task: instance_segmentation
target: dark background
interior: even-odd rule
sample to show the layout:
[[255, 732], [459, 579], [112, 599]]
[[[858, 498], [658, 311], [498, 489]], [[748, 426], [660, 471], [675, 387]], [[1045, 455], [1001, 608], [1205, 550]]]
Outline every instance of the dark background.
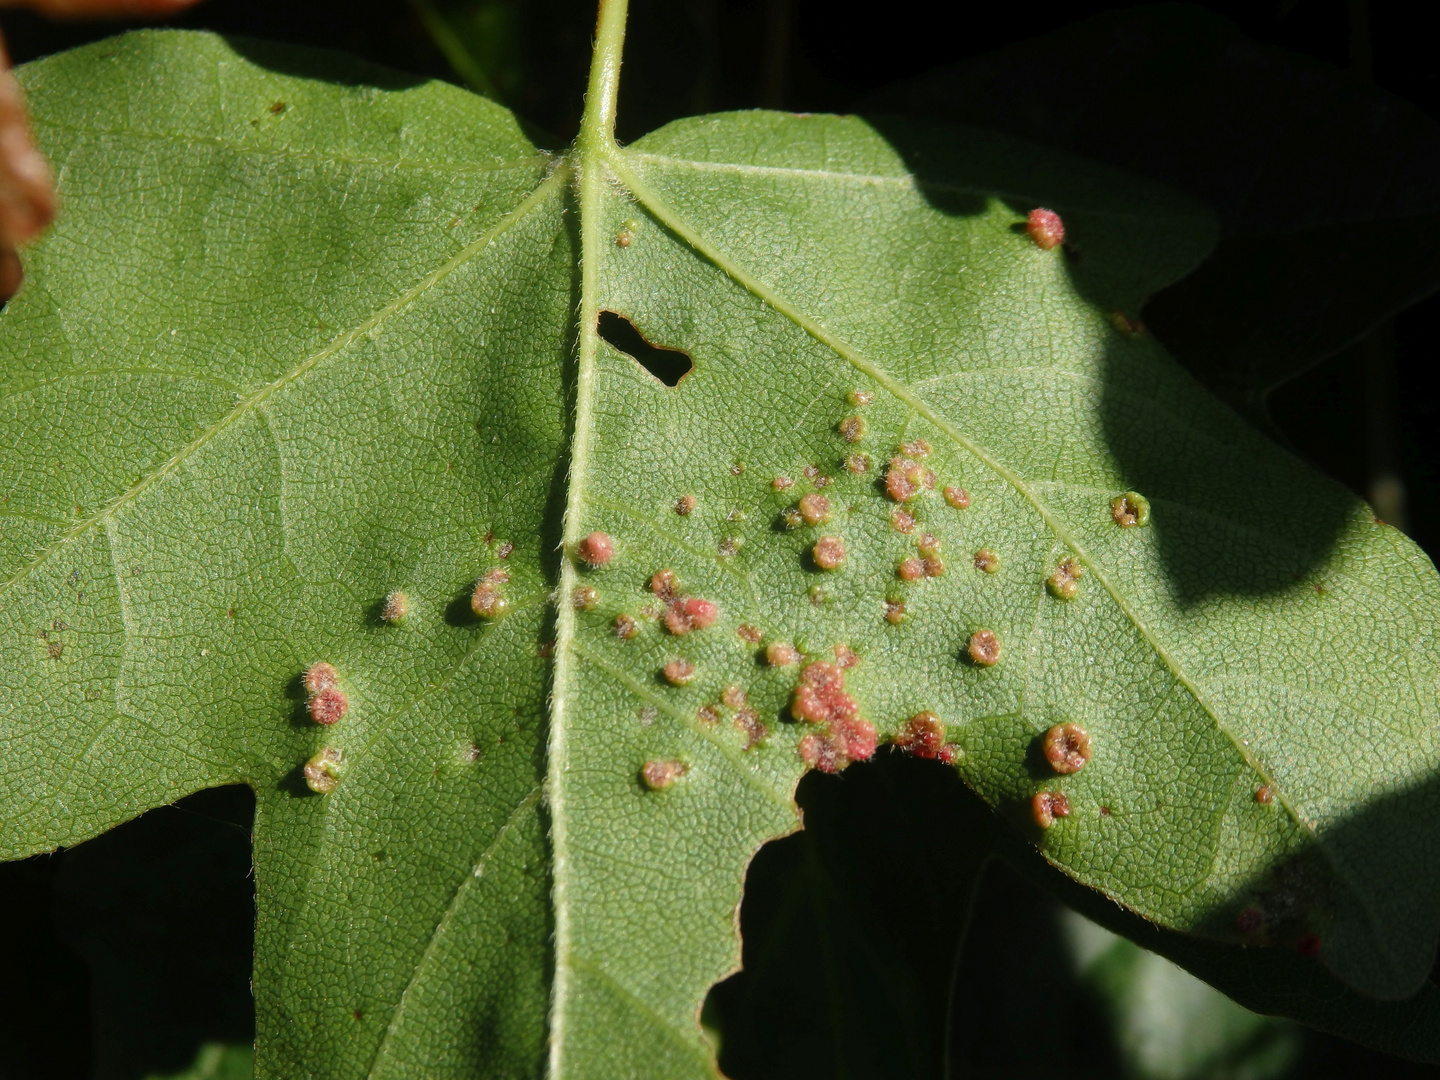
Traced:
[[[128, 1080], [185, 1067], [202, 1041], [248, 1042], [254, 1032], [247, 991], [253, 903], [247, 835], [254, 802], [243, 788], [199, 794], [68, 852], [0, 867], [0, 1080], [112, 1077]], [[628, 140], [676, 116], [758, 105], [804, 111], [853, 111], [890, 84], [1127, 6], [1094, 2], [980, 4], [894, 1], [859, 17], [825, 0], [633, 0], [618, 134]], [[1267, 401], [1274, 433], [1411, 534], [1434, 557], [1440, 538], [1440, 448], [1433, 377], [1440, 301], [1431, 297], [1388, 319], [1277, 390]], [[951, 1022], [967, 1046], [953, 1057], [957, 1075], [1115, 1075], [1114, 1048], [1084, 1002], [1062, 1025], [1042, 1007], [1059, 984], [1039, 941], [1054, 936], [1052, 901], [1000, 868], [986, 878]], [[1405, 99], [1433, 118], [1440, 117], [1440, 77], [1434, 21], [1411, 4], [1350, 0], [1215, 0], [1198, 6], [1227, 18], [1251, 38], [1325, 63]], [[479, 82], [535, 125], [552, 148], [568, 143], [579, 121], [594, 14], [590, 0], [438, 0], [456, 28], [478, 42]], [[424, 8], [398, 0], [208, 0], [173, 24], [347, 50], [395, 68], [462, 82], [427, 27]], [[852, 818], [880, 784], [898, 785], [936, 800], [907, 873], [934, 881], [967, 796], [952, 774], [886, 757], [862, 783], [810, 776], [800, 791], [815, 827]], [[777, 1074], [787, 1037], [744, 1011], [764, 994], [733, 981], [712, 1000], [706, 1016], [724, 1030], [726, 1066], [738, 1080]], [[1437, 1077], [1440, 1070], [1399, 1063], [1327, 1037], [1310, 1036], [1294, 1076]], [[798, 837], [769, 846], [753, 868], [744, 915], [748, 944], [777, 919], [782, 888], [807, 856]], [[118, 32], [121, 24], [52, 24], [22, 12], [0, 18], [16, 63]], [[794, 1075], [838, 1076], [833, 1060], [817, 1050]], [[949, 944], [931, 926], [921, 954], [945, 953]], [[794, 977], [823, 979], [799, 958]]]

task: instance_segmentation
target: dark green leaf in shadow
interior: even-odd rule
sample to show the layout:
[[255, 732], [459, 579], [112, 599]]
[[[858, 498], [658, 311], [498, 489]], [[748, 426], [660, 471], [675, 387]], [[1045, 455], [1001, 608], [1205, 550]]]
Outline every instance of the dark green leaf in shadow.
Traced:
[[907, 82], [872, 96], [864, 107], [967, 122], [1006, 131], [1162, 180], [1205, 201], [1219, 213], [1223, 240], [1197, 276], [1163, 291], [1151, 301], [1145, 315], [1179, 360], [1231, 402], [1252, 408], [1271, 387], [1342, 347], [1439, 285], [1440, 195], [1433, 180], [1440, 165], [1440, 126], [1413, 106], [1323, 64], [1247, 39], [1224, 19], [1195, 5], [1161, 4], [1102, 15], [1039, 38]]
[[1123, 1074], [1136, 1080], [1266, 1080], [1284, 1075], [1298, 1056], [1300, 1033], [1290, 1024], [1251, 1012], [1164, 958], [1148, 951], [1069, 910], [1059, 914], [1063, 935], [1082, 981], [1102, 1002], [1123, 1067]]
[[1417, 1061], [1440, 1063], [1440, 990], [1431, 974], [1414, 996], [1401, 1001], [1380, 1001], [1355, 991], [1293, 948], [1241, 946], [1214, 942], [1168, 930], [1124, 910], [1096, 891], [1086, 888], [1048, 864], [1041, 855], [1006, 828], [979, 801], [968, 795], [968, 828], [983, 832], [994, 851], [1025, 879], [1050, 892], [1079, 914], [1149, 951], [1169, 959], [1256, 1013], [1284, 1017], [1384, 1052]]
[[252, 1047], [211, 1043], [202, 1046], [190, 1067], [175, 1073], [153, 1074], [145, 1080], [251, 1080], [254, 1074], [254, 1055]]
[[975, 829], [976, 801], [945, 769], [891, 752], [838, 778], [811, 775], [796, 793], [807, 820], [804, 832], [767, 845], [748, 871], [742, 917], [746, 967], [713, 990], [705, 1012], [720, 1037], [722, 1067], [733, 1080], [850, 1077], [1006, 1077], [1058, 1070], [1068, 1077], [1129, 1077], [1135, 1080], [1265, 1080], [1279, 1075], [1295, 1057], [1300, 1037], [1292, 1025], [1255, 1015], [1167, 961], [1062, 908], [989, 858], [988, 822]]

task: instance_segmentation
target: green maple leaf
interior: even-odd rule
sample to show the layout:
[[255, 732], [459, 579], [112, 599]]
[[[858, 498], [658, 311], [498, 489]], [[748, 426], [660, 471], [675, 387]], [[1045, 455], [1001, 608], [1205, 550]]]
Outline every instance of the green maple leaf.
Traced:
[[[1213, 942], [1320, 949], [1292, 979], [1298, 1016], [1343, 982], [1377, 997], [1403, 998], [1424, 983], [1436, 938], [1434, 571], [1415, 546], [1206, 397], [1125, 314], [1202, 258], [1215, 230], [1206, 212], [1158, 187], [978, 132], [758, 112], [680, 121], [623, 150], [611, 139], [625, 7], [604, 5], [586, 124], [569, 155], [543, 155], [500, 107], [461, 91], [302, 52], [186, 34], [135, 34], [32, 65], [24, 73], [42, 142], [60, 172], [66, 217], [29, 258], [26, 288], [0, 317], [4, 500], [0, 518], [0, 814], [7, 858], [67, 845], [205, 786], [243, 782], [255, 789], [257, 1071], [264, 1076], [707, 1076], [714, 1066], [697, 1010], [739, 956], [735, 919], [746, 863], [763, 842], [799, 826], [791, 795], [825, 729], [789, 720], [802, 666], [767, 662], [771, 644], [821, 659], [855, 656], [843, 689], [883, 739], [923, 711], [944, 721], [960, 774], [1072, 876], [1154, 922]], [[598, 336], [602, 310], [689, 357], [694, 370], [670, 387]], [[349, 709], [333, 728], [309, 721], [301, 673], [318, 660], [334, 665]], [[1061, 722], [1086, 728], [1093, 754], [1082, 772], [1057, 777], [1038, 745]], [[1073, 248], [1044, 250], [1025, 234], [1026, 211], [1043, 204], [1063, 214]], [[906, 444], [921, 491], [901, 507], [886, 492], [887, 461]], [[1030, 815], [1037, 792], [1066, 794], [1071, 812], [1042, 833]], [[590, 570], [576, 560], [592, 530], [608, 534], [614, 557]], [[973, 634], [1000, 641], [998, 664], [969, 659]], [[898, 566], [929, 557], [923, 580], [900, 581]], [[406, 617], [382, 619], [385, 597], [399, 591]], [[681, 611], [655, 588], [673, 570]]]

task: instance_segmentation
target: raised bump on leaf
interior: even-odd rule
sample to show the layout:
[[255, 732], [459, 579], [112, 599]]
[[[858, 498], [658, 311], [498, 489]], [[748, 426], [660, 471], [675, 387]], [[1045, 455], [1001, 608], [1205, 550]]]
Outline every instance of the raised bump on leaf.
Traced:
[[381, 608], [380, 617], [382, 621], [392, 624], [404, 621], [409, 613], [409, 596], [403, 591], [397, 590], [389, 593], [386, 597]]
[[589, 533], [576, 547], [576, 557], [586, 565], [592, 568], [600, 568], [606, 566], [614, 556], [614, 541], [606, 532], [596, 530]]

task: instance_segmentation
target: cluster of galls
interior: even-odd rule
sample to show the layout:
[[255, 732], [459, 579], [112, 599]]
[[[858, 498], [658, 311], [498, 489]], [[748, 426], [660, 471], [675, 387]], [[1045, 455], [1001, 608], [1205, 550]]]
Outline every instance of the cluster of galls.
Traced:
[[[680, 636], [711, 626], [718, 616], [718, 608], [712, 601], [682, 594], [674, 570], [662, 569], [653, 574], [649, 583], [650, 590], [665, 606], [662, 612], [646, 611], [641, 614], [659, 615], [670, 634]], [[597, 570], [609, 565], [615, 556], [615, 541], [606, 532], [596, 530], [591, 532], [573, 546], [575, 560], [588, 569]], [[599, 601], [599, 592], [593, 585], [576, 585], [570, 600], [577, 610], [592, 610]], [[621, 640], [631, 640], [639, 634], [640, 626], [635, 616], [622, 612], [613, 621], [613, 631]], [[683, 516], [690, 513], [698, 503], [693, 496], [685, 495], [675, 504], [675, 511]], [[685, 676], [677, 669], [675, 673], [681, 680]]]
[[498, 619], [509, 609], [509, 603], [501, 587], [509, 582], [509, 572], [501, 568], [494, 568], [486, 573], [476, 584], [472, 593], [470, 605], [475, 615], [486, 620]]
[[917, 542], [918, 556], [910, 556], [902, 559], [897, 569], [897, 575], [901, 580], [910, 582], [943, 576], [945, 568], [941, 552], [941, 542], [932, 534], [927, 532], [921, 536]]
[[324, 725], [333, 725], [343, 718], [348, 710], [348, 697], [339, 687], [338, 673], [332, 665], [322, 660], [310, 665], [304, 674], [303, 683], [308, 696], [307, 711], [314, 722]]
[[[1081, 727], [1073, 723], [1063, 723], [1051, 727], [1043, 737], [1042, 745], [1045, 758], [1055, 772], [1061, 775], [1071, 775], [1083, 769], [1090, 759], [1092, 751], [1090, 735]], [[1069, 799], [1063, 791], [1043, 790], [1033, 796], [1031, 806], [1033, 820], [1042, 829], [1050, 828], [1057, 818], [1067, 817], [1071, 811]]]
[[713, 602], [702, 598], [690, 597], [681, 593], [674, 570], [662, 569], [653, 575], [650, 582], [651, 592], [665, 604], [663, 620], [667, 630], [675, 636], [686, 636], [693, 630], [705, 629], [712, 625], [718, 616], [718, 608]]
[[944, 724], [934, 712], [925, 711], [909, 718], [896, 733], [893, 742], [900, 750], [920, 758], [939, 760], [946, 764], [954, 764], [961, 758], [961, 747], [945, 742], [946, 729]]
[[[339, 722], [348, 710], [348, 698], [339, 687], [339, 676], [334, 666], [324, 661], [316, 661], [305, 671], [302, 681], [308, 696], [307, 711], [313, 722], [328, 726]], [[319, 794], [327, 794], [334, 790], [339, 781], [343, 755], [338, 748], [326, 747], [310, 758], [302, 768], [307, 787]]]
[[901, 448], [913, 453], [897, 455], [890, 460], [885, 477], [886, 494], [895, 502], [902, 503], [912, 500], [923, 490], [933, 490], [937, 482], [936, 474], [915, 458], [928, 455], [929, 447], [922, 439]]
[[791, 712], [796, 719], [806, 723], [824, 725], [823, 733], [807, 733], [799, 742], [799, 754], [808, 766], [830, 773], [838, 772], [854, 761], [868, 760], [874, 754], [878, 740], [875, 727], [860, 716], [857, 702], [844, 690], [844, 673], [841, 665], [812, 660], [802, 671], [800, 681], [792, 699]]

